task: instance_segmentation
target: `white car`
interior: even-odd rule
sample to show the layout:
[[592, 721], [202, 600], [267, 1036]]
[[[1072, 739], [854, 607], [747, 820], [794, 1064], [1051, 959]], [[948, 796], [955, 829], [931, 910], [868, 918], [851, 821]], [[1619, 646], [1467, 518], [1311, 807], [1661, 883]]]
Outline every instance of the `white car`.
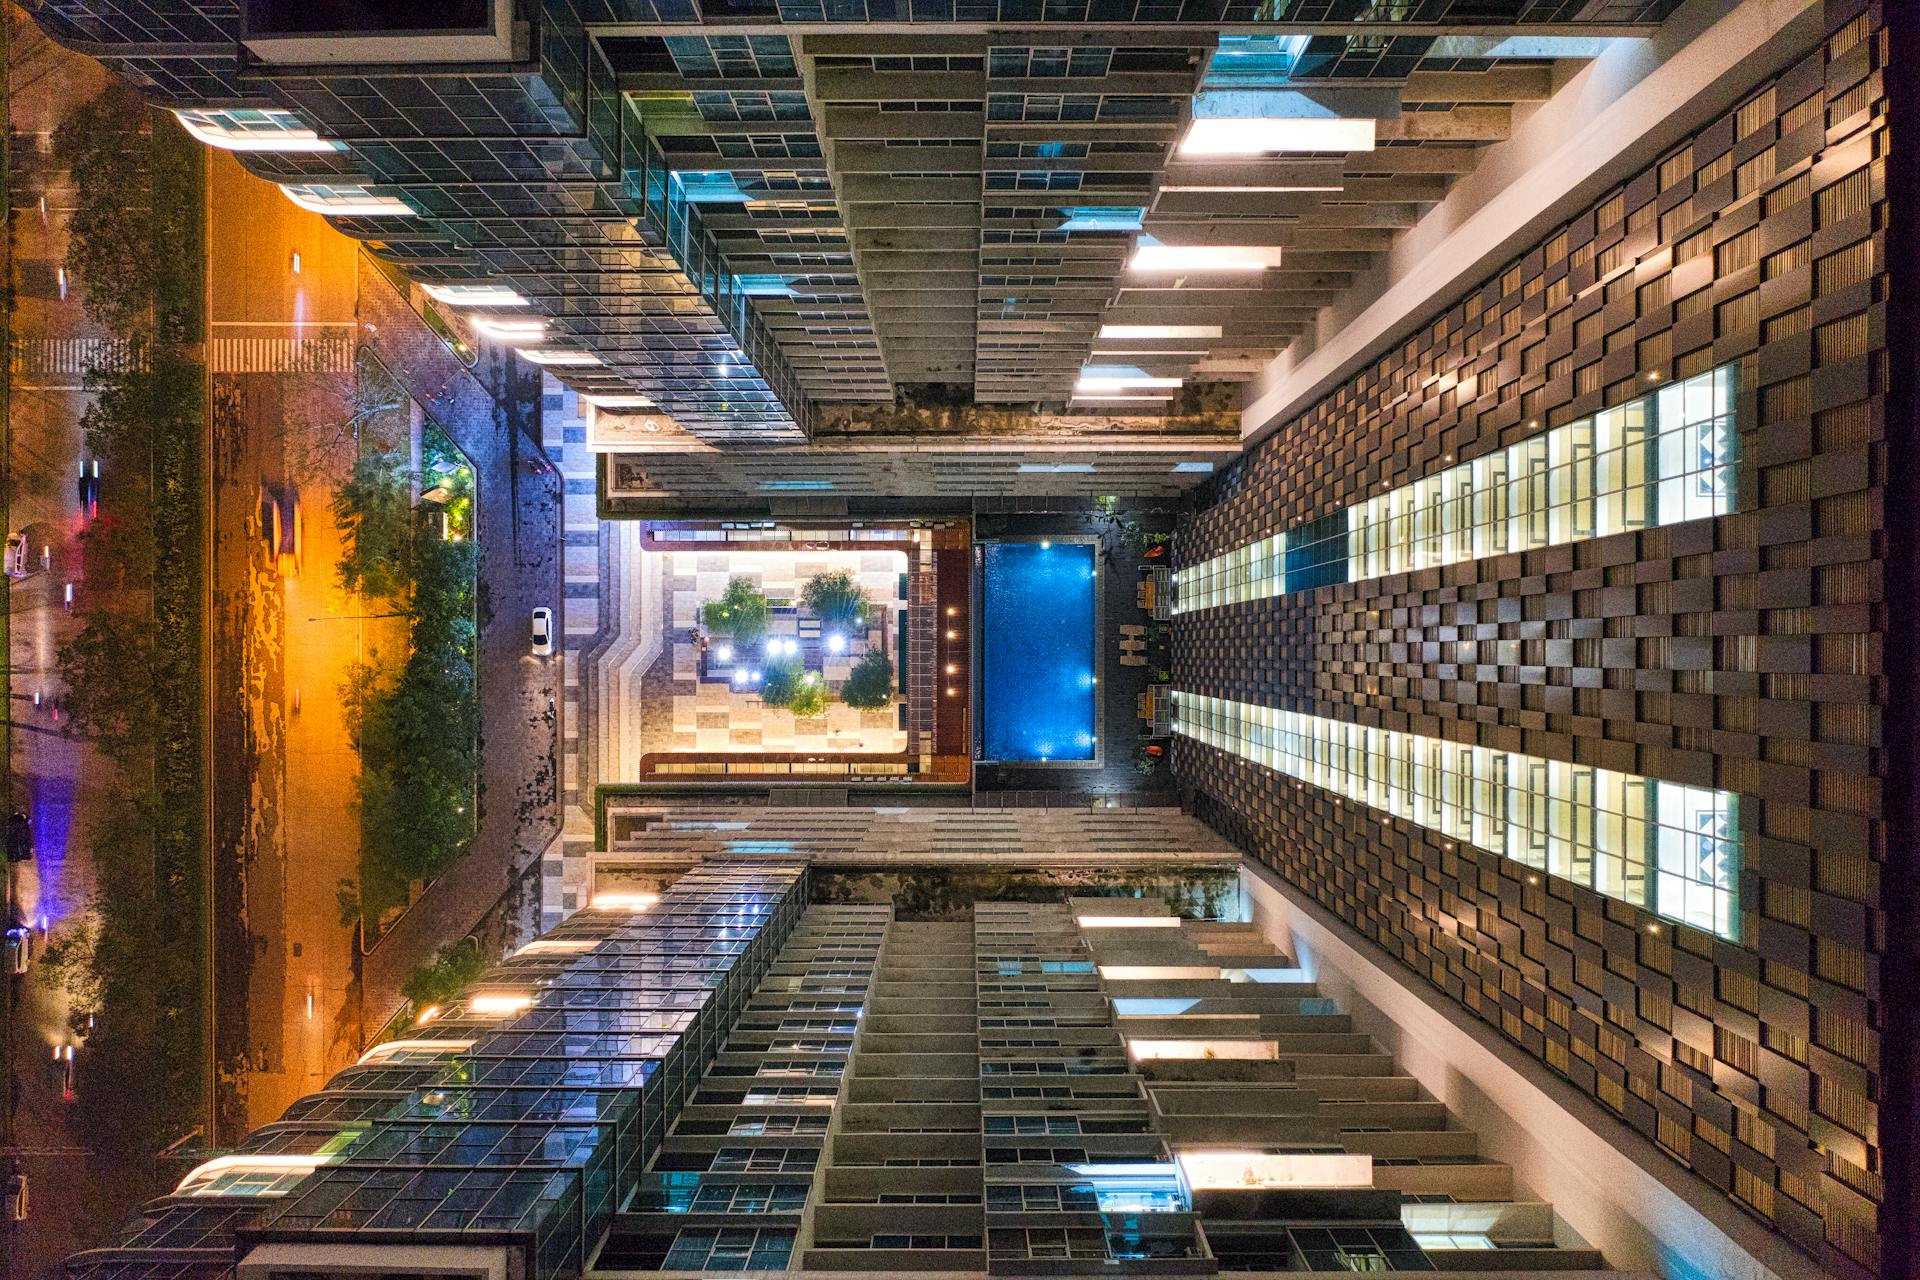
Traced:
[[536, 607], [531, 614], [531, 651], [535, 656], [544, 657], [552, 656], [555, 650], [552, 609], [545, 607]]
[[27, 563], [28, 544], [24, 532], [12, 532], [6, 539], [4, 553], [4, 571], [6, 576], [16, 578], [25, 577], [29, 571]]

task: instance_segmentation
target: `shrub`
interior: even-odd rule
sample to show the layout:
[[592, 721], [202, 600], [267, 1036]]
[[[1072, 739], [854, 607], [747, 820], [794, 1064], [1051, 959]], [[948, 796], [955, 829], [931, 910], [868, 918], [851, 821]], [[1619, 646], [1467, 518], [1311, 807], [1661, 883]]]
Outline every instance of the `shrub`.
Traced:
[[871, 608], [865, 594], [849, 573], [836, 572], [817, 575], [808, 581], [802, 591], [802, 605], [826, 625], [854, 629], [864, 624]]
[[807, 718], [823, 714], [831, 701], [831, 694], [818, 673], [806, 670], [796, 659], [784, 659], [765, 668], [761, 692], [762, 704], [788, 709], [798, 717]]
[[734, 576], [729, 582], [725, 592], [719, 600], [708, 602], [702, 608], [702, 620], [710, 631], [729, 634], [738, 646], [750, 646], [765, 633], [768, 619], [768, 605], [766, 596], [748, 577]]
[[892, 660], [883, 652], [877, 650], [868, 653], [854, 666], [841, 691], [842, 700], [849, 706], [860, 709], [878, 709], [890, 705], [893, 699], [893, 685], [894, 667]]

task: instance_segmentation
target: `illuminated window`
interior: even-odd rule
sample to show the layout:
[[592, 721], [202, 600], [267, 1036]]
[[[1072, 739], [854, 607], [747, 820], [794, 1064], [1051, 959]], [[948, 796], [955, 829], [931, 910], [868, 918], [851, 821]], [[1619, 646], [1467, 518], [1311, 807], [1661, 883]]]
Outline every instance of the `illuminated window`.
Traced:
[[1180, 570], [1175, 574], [1176, 612], [1187, 612], [1332, 584], [1362, 580], [1725, 514], [1734, 509], [1735, 366], [1725, 366], [1568, 424], [1539, 433], [1514, 445]]
[[1741, 858], [1736, 795], [1728, 793], [1271, 708], [1175, 692], [1174, 731], [1281, 773], [1602, 893], [1736, 941], [1738, 929], [1737, 878]]
[[281, 184], [281, 191], [295, 204], [312, 212], [333, 216], [411, 216], [417, 212], [411, 206], [397, 197], [379, 195], [366, 185], [349, 183], [303, 183], [299, 184]]
[[197, 140], [224, 150], [286, 153], [344, 151], [347, 144], [322, 138], [293, 112], [276, 108], [196, 108], [175, 109], [174, 113], [184, 129]]

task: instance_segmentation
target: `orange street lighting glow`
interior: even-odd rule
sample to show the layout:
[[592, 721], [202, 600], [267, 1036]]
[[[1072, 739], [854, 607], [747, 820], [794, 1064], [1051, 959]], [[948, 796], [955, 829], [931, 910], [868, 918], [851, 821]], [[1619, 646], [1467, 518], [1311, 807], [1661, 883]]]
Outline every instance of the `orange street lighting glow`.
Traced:
[[1278, 152], [1337, 152], [1370, 151], [1375, 148], [1376, 122], [1371, 119], [1331, 117], [1266, 117], [1258, 118], [1206, 118], [1193, 120], [1179, 148], [1179, 154], [1191, 156], [1252, 156]]
[[467, 1010], [471, 1013], [486, 1015], [504, 1015], [523, 1011], [532, 1005], [532, 995], [524, 993], [477, 995], [468, 1001]]

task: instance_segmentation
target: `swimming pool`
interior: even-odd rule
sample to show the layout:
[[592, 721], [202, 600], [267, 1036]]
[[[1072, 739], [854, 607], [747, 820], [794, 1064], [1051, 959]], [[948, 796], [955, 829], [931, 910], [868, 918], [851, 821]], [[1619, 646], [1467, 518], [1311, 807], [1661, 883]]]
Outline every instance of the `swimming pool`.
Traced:
[[989, 761], [1056, 763], [1097, 760], [1096, 616], [1097, 608], [1096, 543], [1055, 540], [981, 543], [978, 670], [979, 706], [979, 759]]

